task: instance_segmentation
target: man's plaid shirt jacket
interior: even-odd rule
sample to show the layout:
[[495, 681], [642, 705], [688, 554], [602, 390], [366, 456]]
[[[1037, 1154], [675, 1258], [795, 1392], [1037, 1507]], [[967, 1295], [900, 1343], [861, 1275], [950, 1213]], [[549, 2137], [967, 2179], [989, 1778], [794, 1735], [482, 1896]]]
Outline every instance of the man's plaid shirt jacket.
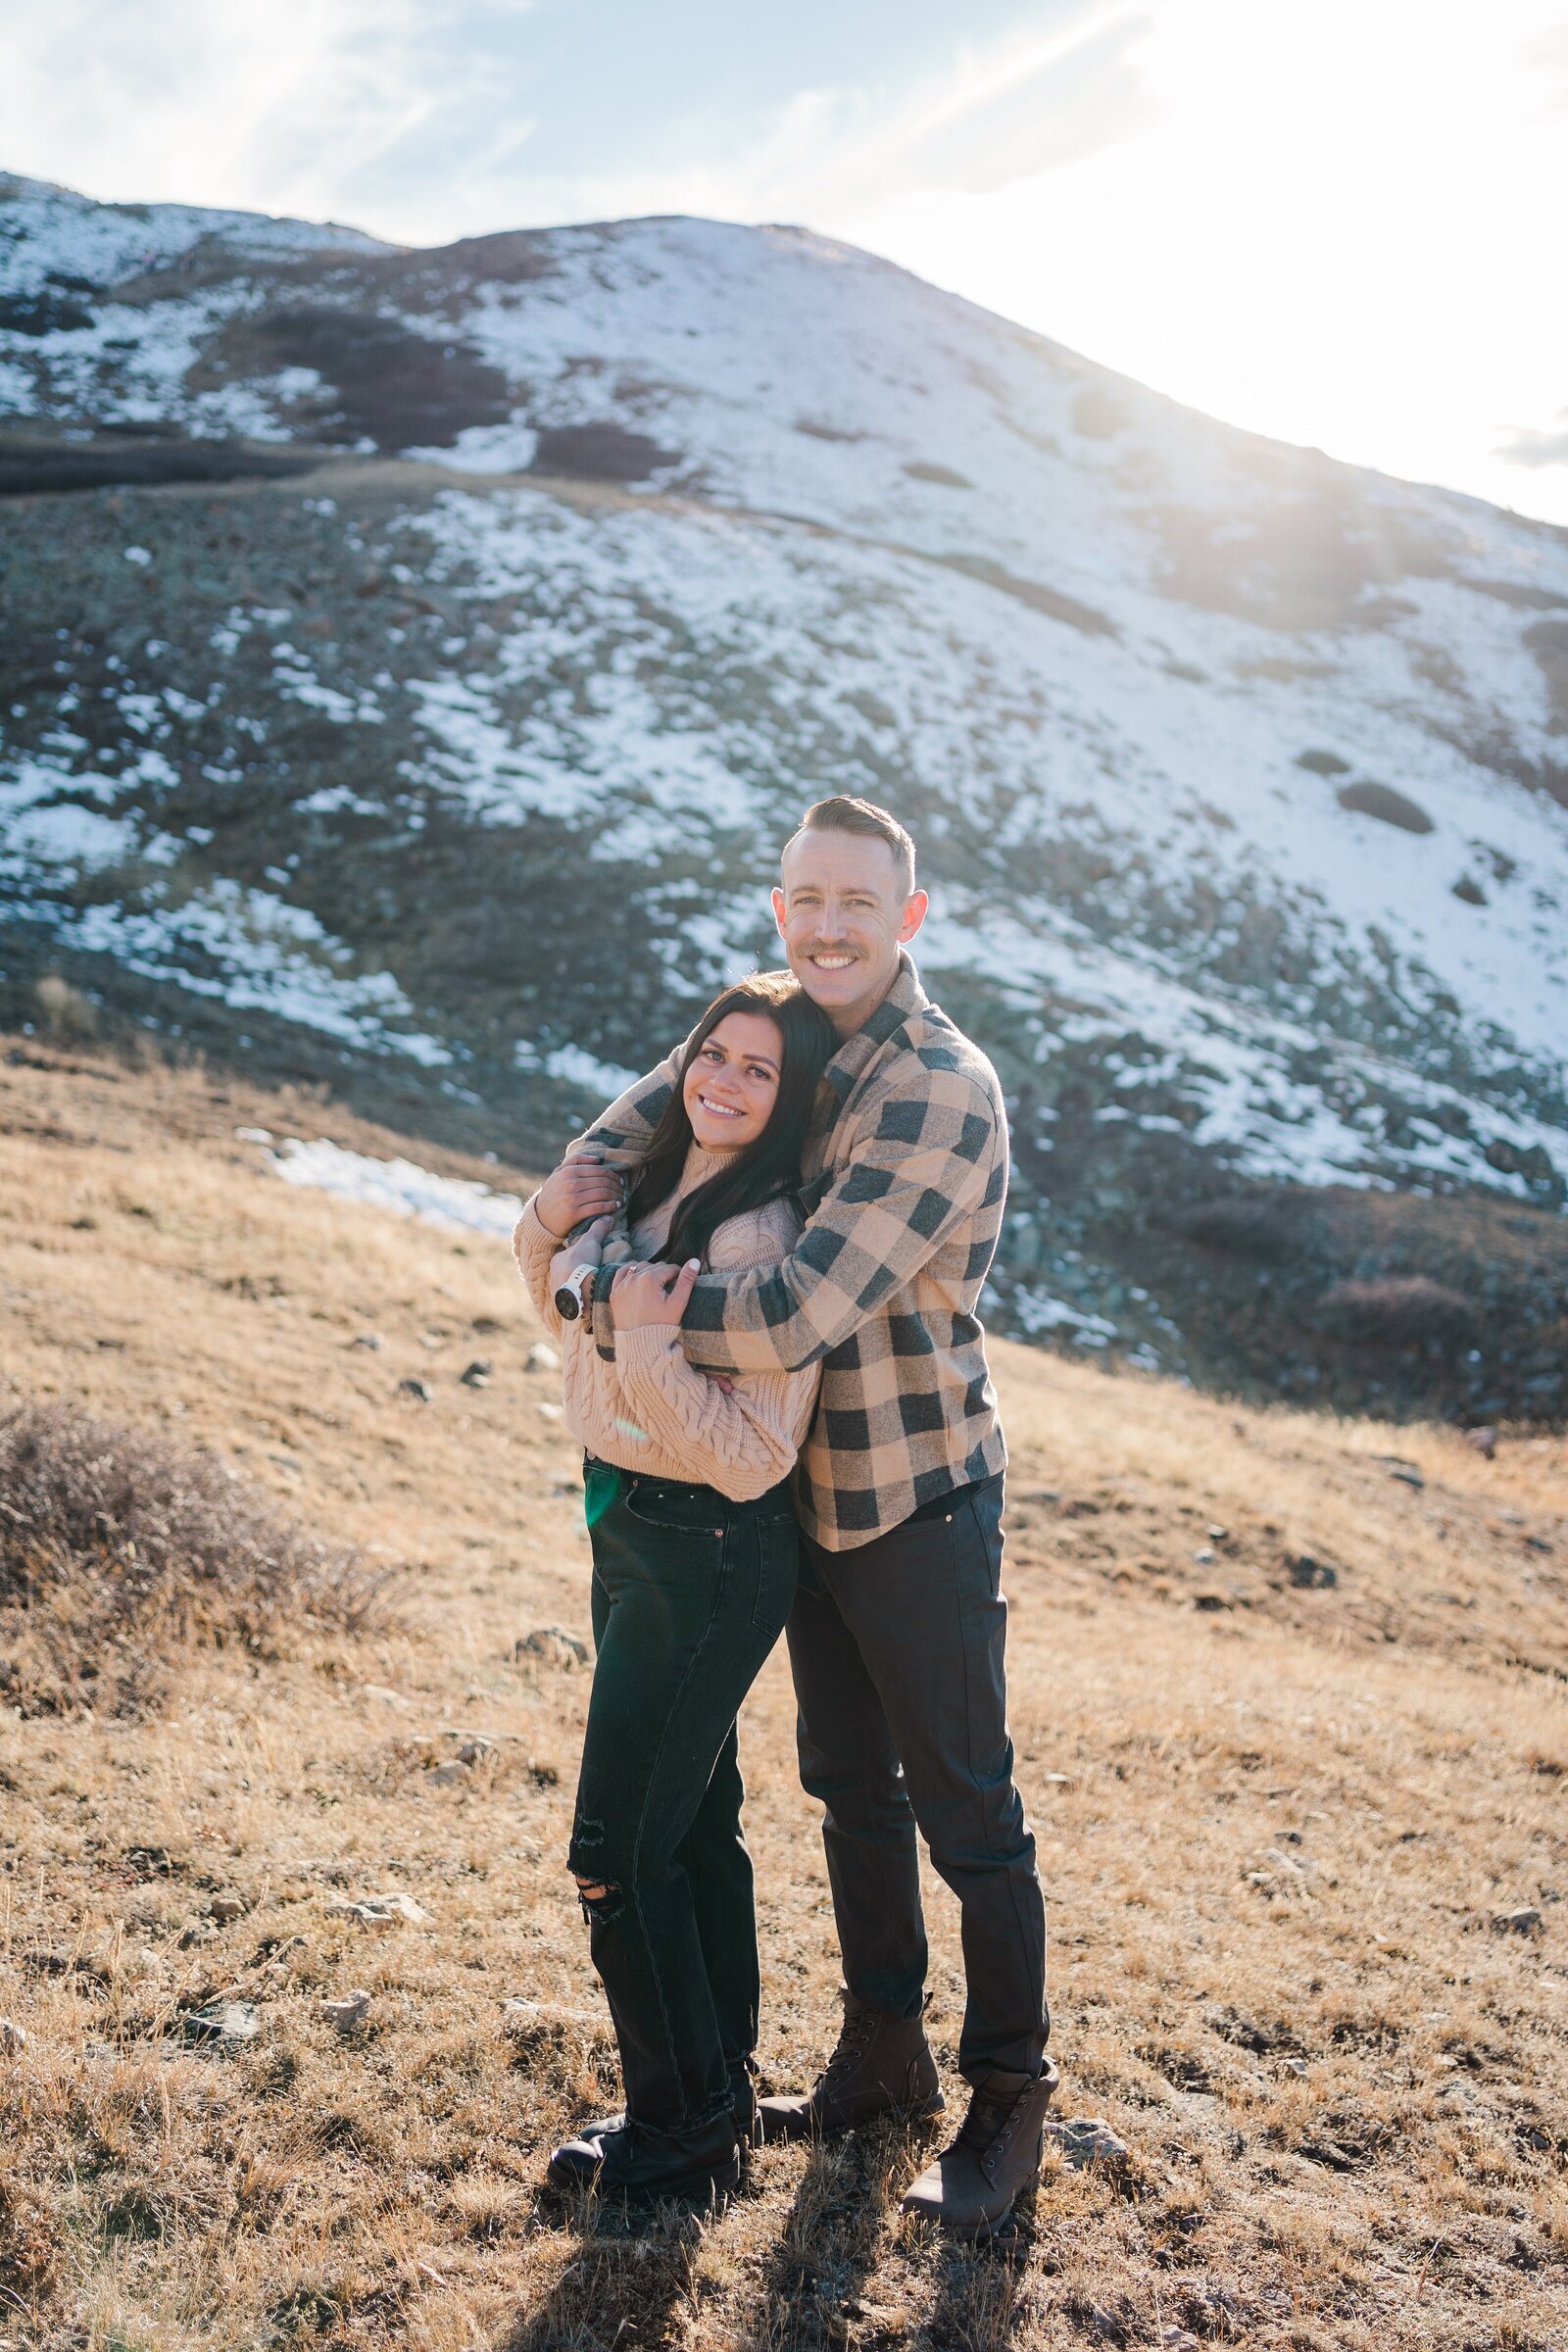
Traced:
[[[1001, 1085], [989, 1060], [924, 994], [910, 958], [903, 953], [894, 985], [863, 1027], [842, 1044], [823, 1074], [803, 1157], [807, 1225], [794, 1251], [776, 1266], [726, 1279], [700, 1277], [686, 1310], [681, 1337], [691, 1363], [717, 1374], [798, 1368], [822, 1360], [822, 1393], [797, 1474], [797, 1508], [805, 1532], [829, 1550], [849, 1550], [895, 1527], [920, 1505], [1004, 1467], [1005, 1452], [976, 1307], [1001, 1229], [1008, 1167], [1008, 1139]], [[595, 1150], [612, 1165], [639, 1159], [679, 1074], [680, 1051], [615, 1102], [571, 1151]], [[613, 1300], [595, 1297], [591, 1326], [601, 1348], [612, 1347]]]

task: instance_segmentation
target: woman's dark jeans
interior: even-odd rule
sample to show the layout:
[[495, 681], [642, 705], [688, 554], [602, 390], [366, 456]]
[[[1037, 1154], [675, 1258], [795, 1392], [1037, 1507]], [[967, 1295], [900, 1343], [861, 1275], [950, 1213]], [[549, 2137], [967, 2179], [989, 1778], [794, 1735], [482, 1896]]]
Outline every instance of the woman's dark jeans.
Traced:
[[594, 1964], [605, 1985], [621, 2056], [627, 2114], [663, 2131], [703, 2127], [722, 2115], [729, 2100], [729, 2078], [755, 2048], [760, 1991], [752, 1867], [742, 1834], [736, 1718], [742, 1701], [781, 1632], [797, 1588], [799, 1539], [787, 1482], [753, 1503], [733, 1503], [712, 1489], [622, 1472], [590, 1457], [585, 1466], [586, 1507], [593, 1551], [592, 1616], [597, 1651], [568, 1867], [604, 1894], [584, 1897]]

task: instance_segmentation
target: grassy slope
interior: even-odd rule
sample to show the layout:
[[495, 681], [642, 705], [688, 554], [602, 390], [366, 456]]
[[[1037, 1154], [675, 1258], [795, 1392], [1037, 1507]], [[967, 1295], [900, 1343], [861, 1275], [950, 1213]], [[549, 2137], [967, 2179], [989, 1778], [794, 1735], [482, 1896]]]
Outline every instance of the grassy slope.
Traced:
[[[927, 2247], [898, 2225], [895, 2200], [916, 2153], [883, 2135], [829, 2154], [766, 2153], [751, 2194], [710, 2230], [649, 2239], [581, 2233], [534, 2205], [550, 2137], [612, 2094], [613, 2063], [563, 1862], [586, 1676], [512, 1653], [532, 1626], [586, 1627], [586, 1558], [572, 1448], [524, 1354], [537, 1334], [502, 1249], [282, 1187], [236, 1126], [378, 1141], [339, 1113], [158, 1070], [138, 1074], [27, 1049], [0, 1066], [0, 1397], [59, 1394], [217, 1446], [325, 1528], [412, 1562], [403, 1628], [361, 1642], [302, 1634], [271, 1656], [196, 1655], [156, 1724], [0, 1720], [1, 2008], [26, 2028], [25, 2053], [0, 2062], [0, 2342], [171, 2348], [318, 2340], [429, 2346], [1158, 2343], [1172, 2328], [1255, 2344], [1543, 2348], [1568, 2328], [1566, 1910], [1568, 1446], [1521, 1438], [1488, 1464], [1453, 1433], [1254, 1413], [1004, 1346], [996, 1350], [1013, 1456], [1008, 1585], [1015, 1739], [1053, 1903], [1053, 1995], [1066, 2113], [1105, 2115], [1132, 2149], [1122, 2177], [1051, 2176], [1026, 2265]], [[833, 2034], [835, 1954], [815, 1823], [793, 1779], [788, 1676], [774, 1657], [745, 1723], [766, 1963], [763, 2061], [777, 2082], [796, 2081]], [[257, 2001], [262, 2033], [238, 2058], [171, 2054], [176, 2012], [215, 1992]], [[950, 2058], [961, 1990], [954, 1906], [933, 1887], [934, 2036]], [[334, 1894], [411, 1892], [431, 1922], [380, 1932], [330, 1918]], [[317, 2004], [360, 1985], [374, 1995], [365, 2027], [339, 2040]], [[470, 1727], [496, 1744], [456, 1786], [427, 1776]], [[1294, 1591], [1280, 1563], [1302, 1550], [1339, 1569], [1335, 1591]], [[1536, 1935], [1499, 1934], [1491, 1915], [1528, 1901], [1544, 1913]], [[211, 1897], [233, 1892], [244, 1915], [208, 1932]], [[472, 1353], [495, 1361], [487, 1390], [458, 1382]], [[430, 1381], [428, 1406], [393, 1394], [407, 1374]], [[509, 1996], [544, 2009], [509, 2035]], [[1425, 1473], [1420, 1490], [1392, 1475], [1396, 1451]]]

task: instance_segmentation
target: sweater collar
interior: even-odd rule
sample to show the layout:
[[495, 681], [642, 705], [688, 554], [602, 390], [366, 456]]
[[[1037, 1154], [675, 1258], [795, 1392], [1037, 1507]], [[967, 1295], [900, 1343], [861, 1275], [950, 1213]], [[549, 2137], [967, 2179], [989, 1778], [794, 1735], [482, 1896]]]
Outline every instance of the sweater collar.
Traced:
[[743, 1146], [725, 1151], [706, 1150], [694, 1140], [688, 1150], [677, 1189], [680, 1196], [689, 1195], [733, 1162]]

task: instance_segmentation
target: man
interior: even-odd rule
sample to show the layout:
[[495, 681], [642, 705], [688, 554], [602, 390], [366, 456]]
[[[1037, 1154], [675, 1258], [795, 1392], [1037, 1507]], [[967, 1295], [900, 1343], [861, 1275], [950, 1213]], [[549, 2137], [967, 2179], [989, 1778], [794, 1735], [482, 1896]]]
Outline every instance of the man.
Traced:
[[[1038, 2174], [1055, 2069], [1046, 2057], [1044, 1907], [1006, 1730], [1001, 1557], [1004, 1451], [976, 1306], [1000, 1230], [1009, 1158], [1000, 1083], [985, 1056], [925, 996], [906, 950], [928, 910], [907, 831], [874, 804], [841, 795], [812, 807], [785, 850], [773, 908], [791, 971], [832, 1020], [842, 1042], [823, 1078], [806, 1156], [808, 1224], [793, 1254], [770, 1270], [695, 1282], [681, 1335], [690, 1361], [716, 1373], [824, 1365], [820, 1406], [797, 1475], [803, 1548], [801, 1589], [788, 1628], [803, 1785], [824, 1803], [824, 1840], [845, 1973], [845, 2027], [811, 2092], [760, 2102], [763, 2137], [828, 2136], [882, 2115], [932, 2117], [944, 2107], [922, 2021], [927, 1946], [919, 1894], [916, 1827], [959, 1903], [968, 1993], [958, 2057], [972, 2096], [958, 2136], [910, 2187], [904, 2205], [965, 2237], [993, 2233]], [[567, 1155], [581, 1162], [575, 1213], [595, 1216], [619, 1200], [615, 1167], [636, 1160], [668, 1098], [678, 1054], [620, 1099]], [[599, 1344], [612, 1346], [615, 1293], [596, 1286], [588, 1309]]]

